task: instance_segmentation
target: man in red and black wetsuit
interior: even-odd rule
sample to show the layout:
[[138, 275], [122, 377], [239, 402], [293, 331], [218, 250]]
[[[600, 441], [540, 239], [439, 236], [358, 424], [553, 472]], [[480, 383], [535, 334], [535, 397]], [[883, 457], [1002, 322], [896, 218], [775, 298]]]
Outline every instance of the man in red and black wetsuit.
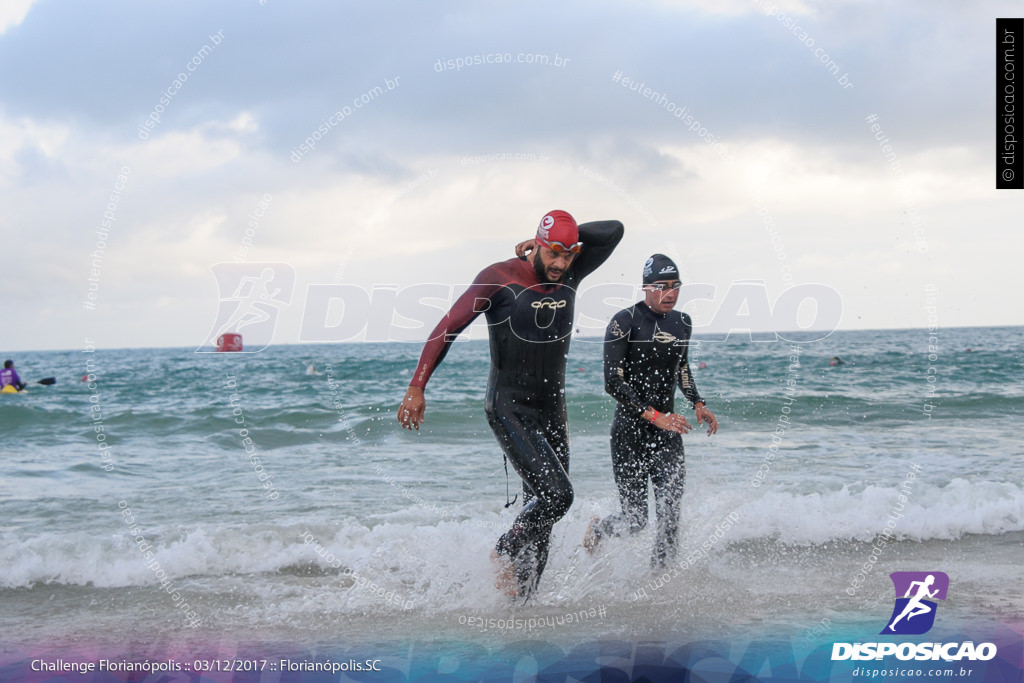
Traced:
[[[565, 394], [565, 368], [574, 318], [575, 296], [581, 281], [609, 257], [625, 231], [620, 221], [591, 222], [578, 226], [569, 213], [555, 209], [542, 218], [535, 239], [518, 245], [518, 257], [485, 268], [432, 332], [398, 412], [398, 420], [406, 429], [418, 428], [425, 411], [424, 389], [429, 377], [446, 354], [453, 340], [482, 312], [489, 324], [491, 363], [485, 402], [487, 419], [503, 451], [524, 482], [524, 507], [509, 531], [500, 538], [495, 549], [495, 559], [514, 574], [515, 585], [509, 588], [522, 598], [530, 597], [546, 564], [552, 526], [570, 509], [574, 494], [567, 474], [569, 459]], [[532, 250], [529, 260], [521, 255]]]

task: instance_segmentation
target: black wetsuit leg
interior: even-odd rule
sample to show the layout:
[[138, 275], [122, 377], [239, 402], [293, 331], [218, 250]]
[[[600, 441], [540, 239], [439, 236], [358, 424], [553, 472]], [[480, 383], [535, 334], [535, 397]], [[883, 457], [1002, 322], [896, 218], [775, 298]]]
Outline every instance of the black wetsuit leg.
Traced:
[[622, 513], [602, 520], [596, 528], [599, 538], [608, 535], [620, 535], [627, 524], [630, 534], [646, 528], [648, 513], [648, 477], [653, 488], [657, 526], [652, 566], [662, 566], [677, 555], [679, 521], [685, 473], [682, 440], [679, 434], [665, 431], [634, 419], [617, 417], [613, 425], [611, 445], [614, 477], [619, 491]]
[[561, 411], [538, 411], [522, 403], [512, 401], [500, 391], [495, 394], [494, 406], [487, 414], [490, 426], [510, 463], [523, 480], [525, 489], [530, 495], [525, 497], [525, 504], [510, 530], [499, 539], [495, 550], [512, 559], [521, 597], [528, 597], [534, 589], [546, 565], [552, 526], [567, 513], [573, 501], [573, 491], [568, 475], [568, 439], [566, 421], [558, 418]]
[[650, 454], [652, 461], [651, 477], [655, 502], [657, 525], [657, 532], [652, 561], [653, 568], [662, 567], [677, 556], [680, 512], [685, 479], [685, 461], [681, 438], [675, 433], [675, 439], [669, 438], [662, 448]]
[[611, 451], [614, 479], [619, 493], [621, 510], [620, 514], [607, 517], [597, 525], [596, 530], [600, 538], [609, 535], [620, 535], [627, 530], [631, 535], [647, 527], [648, 513], [648, 479], [650, 472], [650, 461], [645, 456], [642, 444], [633, 425], [623, 424], [616, 422], [613, 426], [611, 437]]

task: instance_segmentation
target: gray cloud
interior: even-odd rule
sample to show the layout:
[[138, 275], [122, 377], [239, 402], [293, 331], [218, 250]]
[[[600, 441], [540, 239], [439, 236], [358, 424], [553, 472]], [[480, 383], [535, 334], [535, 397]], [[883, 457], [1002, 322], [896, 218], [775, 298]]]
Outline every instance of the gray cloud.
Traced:
[[[914, 186], [931, 221], [970, 213], [961, 202], [951, 210], [935, 201], [964, 202], [959, 173], [980, 184], [992, 146], [991, 66], [994, 17], [1012, 15], [1017, 5], [1006, 2], [843, 2], [821, 5], [793, 18], [855, 86], [845, 89], [798, 36], [752, 1], [727, 15], [671, 4], [632, 6], [576, 1], [564, 4], [293, 3], [276, 0], [221, 3], [62, 3], [39, 0], [23, 22], [0, 37], [0, 183], [7, 197], [0, 233], [24, 258], [2, 287], [27, 318], [42, 306], [59, 309], [80, 299], [91, 236], [120, 165], [134, 168], [107, 263], [105, 295], [126, 305], [163, 292], [195, 292], [173, 281], [178, 271], [201, 272], [224, 246], [230, 250], [257, 196], [272, 191], [277, 214], [264, 225], [261, 245], [300, 250], [312, 240], [334, 249], [359, 220], [380, 229], [392, 212], [433, 225], [411, 207], [444, 212], [486, 196], [473, 215], [492, 212], [503, 229], [558, 194], [589, 212], [623, 212], [651, 240], [699, 233], [703, 240], [689, 247], [715, 269], [744, 277], [752, 268], [748, 252], [772, 257], [759, 243], [728, 261], [752, 216], [743, 188], [745, 163], [772, 143], [782, 149], [765, 179], [792, 194], [771, 197], [774, 213], [793, 244], [826, 256], [868, 231], [904, 230], [901, 207], [881, 150], [863, 117], [874, 112], [908, 172], [929, 177]], [[726, 146], [738, 161], [730, 176], [702, 158], [706, 145], [665, 107], [611, 80], [618, 70], [684, 107]], [[223, 37], [171, 99], [149, 139], [141, 141], [136, 131], [186, 64], [222, 29]], [[447, 60], [522, 53], [570, 60], [562, 66], [493, 62], [448, 69]], [[441, 175], [392, 206], [360, 206], [361, 191], [392, 197], [426, 171], [444, 164]], [[554, 164], [458, 166], [459, 158], [500, 153], [546, 155]], [[290, 156], [334, 111], [353, 106], [296, 165]], [[998, 205], [980, 193], [968, 198], [989, 223], [1012, 214], [1010, 197]], [[173, 252], [180, 269], [136, 263], [169, 252], [187, 237], [191, 248]], [[599, 182], [581, 182], [576, 165], [595, 169], [627, 195]], [[437, 235], [423, 236], [423, 250], [448, 248], [453, 238], [436, 227]], [[387, 80], [401, 83], [357, 108], [353, 102]], [[659, 216], [661, 236], [643, 222], [646, 209]], [[646, 243], [628, 246], [630, 258], [650, 250]], [[140, 281], [121, 290], [118, 272]], [[403, 253], [401, 267], [411, 269], [416, 259]], [[339, 197], [337, 207], [323, 208], [332, 193]], [[823, 261], [808, 257], [805, 274]], [[245, 112], [252, 124], [230, 124]], [[348, 272], [369, 278], [357, 263]]]

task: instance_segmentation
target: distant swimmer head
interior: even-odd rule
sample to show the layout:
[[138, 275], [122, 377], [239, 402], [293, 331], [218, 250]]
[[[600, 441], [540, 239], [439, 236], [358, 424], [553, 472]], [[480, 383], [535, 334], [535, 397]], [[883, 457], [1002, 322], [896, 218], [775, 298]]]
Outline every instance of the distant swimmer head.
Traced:
[[582, 244], [579, 240], [579, 231], [575, 219], [567, 212], [560, 210], [553, 210], [546, 214], [541, 220], [536, 233], [536, 242], [541, 248], [536, 248], [533, 263], [539, 279], [543, 282], [557, 282], [561, 280], [576, 254], [582, 250]]

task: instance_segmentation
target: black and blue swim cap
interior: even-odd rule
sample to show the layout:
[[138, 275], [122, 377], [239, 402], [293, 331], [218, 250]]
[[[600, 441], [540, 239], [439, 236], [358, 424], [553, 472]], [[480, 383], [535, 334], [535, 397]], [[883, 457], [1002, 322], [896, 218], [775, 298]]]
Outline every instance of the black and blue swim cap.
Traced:
[[645, 285], [660, 281], [671, 280], [679, 280], [679, 274], [678, 269], [673, 261], [668, 257], [662, 254], [655, 254], [646, 261], [643, 272], [643, 284]]

